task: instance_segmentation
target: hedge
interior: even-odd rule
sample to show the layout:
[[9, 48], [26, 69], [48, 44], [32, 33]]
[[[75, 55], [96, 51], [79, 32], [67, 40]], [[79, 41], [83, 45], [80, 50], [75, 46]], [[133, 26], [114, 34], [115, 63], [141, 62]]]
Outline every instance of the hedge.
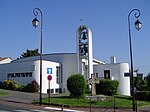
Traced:
[[141, 92], [137, 92], [135, 95], [135, 99], [138, 100], [146, 101], [150, 101], [150, 91], [139, 91]]
[[102, 94], [111, 96], [117, 93], [118, 85], [119, 87], [119, 82], [115, 80], [104, 79], [100, 80], [100, 83], [98, 84], [96, 84], [96, 94]]

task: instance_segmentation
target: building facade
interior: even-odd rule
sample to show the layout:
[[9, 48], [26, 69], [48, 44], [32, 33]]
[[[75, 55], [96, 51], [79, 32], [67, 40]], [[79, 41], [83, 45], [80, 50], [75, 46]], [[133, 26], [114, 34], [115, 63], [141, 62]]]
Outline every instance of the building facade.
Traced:
[[[104, 62], [94, 59], [93, 59], [92, 38], [92, 32], [87, 26], [83, 25], [82, 25], [77, 29], [76, 36], [77, 41], [76, 44], [77, 52], [75, 53], [62, 53], [44, 54], [42, 57], [42, 93], [46, 93], [49, 89], [48, 78], [47, 80], [48, 75], [52, 75], [52, 79], [50, 82], [50, 92], [53, 93], [67, 92], [67, 89], [66, 82], [69, 76], [73, 74], [78, 74], [76, 73], [82, 74], [85, 78], [87, 80], [91, 78], [91, 74], [93, 74], [94, 73], [97, 78], [108, 78], [112, 80], [118, 80], [119, 82], [119, 87], [118, 92], [121, 94], [126, 95], [130, 95], [130, 81], [129, 77], [124, 77], [124, 73], [129, 73], [129, 68], [128, 63], [116, 63], [115, 57], [110, 58], [112, 59], [110, 64], [105, 64]], [[39, 56], [31, 56], [33, 57], [29, 57], [16, 60], [0, 60], [0, 81], [7, 79], [15, 80], [22, 84], [26, 84], [30, 83], [30, 82], [35, 79], [39, 84], [40, 75], [39, 70]]]
[[[81, 69], [82, 69], [82, 73], [78, 72], [78, 54], [76, 53], [56, 53], [54, 54], [47, 54], [43, 55], [42, 66], [42, 93], [47, 93], [48, 88], [49, 89], [47, 76], [50, 75], [52, 76], [52, 80], [50, 82], [50, 89], [51, 93], [56, 93], [67, 92], [66, 82], [69, 76], [73, 74], [79, 73], [85, 75], [87, 74], [88, 68], [88, 60], [84, 59], [82, 59], [82, 64], [83, 62]], [[40, 82], [39, 67], [39, 56], [32, 56], [34, 57], [30, 57], [12, 61], [8, 63], [0, 64], [0, 79], [1, 83], [2, 81], [7, 79], [14, 80], [18, 81], [20, 84], [24, 84], [25, 85], [29, 83], [33, 80], [35, 79], [38, 83]], [[104, 62], [93, 59], [93, 72], [97, 78], [104, 78], [113, 80], [117, 80], [119, 81], [119, 85], [118, 92], [121, 94], [126, 95], [130, 95], [130, 78], [125, 76], [124, 73], [128, 73], [129, 71], [129, 67], [128, 63], [115, 63], [105, 64]], [[88, 79], [90, 78], [89, 76]]]
[[125, 76], [125, 73], [129, 73], [129, 67], [128, 63], [117, 63], [115, 60], [114, 62], [116, 63], [104, 64], [98, 65], [94, 65], [94, 68], [93, 66], [95, 76], [100, 79], [106, 79], [117, 80], [119, 82], [118, 93], [121, 93], [119, 94], [130, 96], [130, 78], [129, 76]]

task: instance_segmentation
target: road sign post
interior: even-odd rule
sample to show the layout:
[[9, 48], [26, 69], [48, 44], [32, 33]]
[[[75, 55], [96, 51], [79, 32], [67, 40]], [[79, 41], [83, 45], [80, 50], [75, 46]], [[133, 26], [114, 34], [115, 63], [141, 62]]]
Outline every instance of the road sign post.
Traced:
[[48, 75], [47, 78], [48, 79], [49, 91], [48, 95], [49, 99], [49, 106], [50, 104], [50, 81], [52, 80], [52, 76], [50, 75]]
[[49, 99], [49, 106], [50, 104], [50, 80], [48, 80], [49, 84], [49, 97], [48, 95]]

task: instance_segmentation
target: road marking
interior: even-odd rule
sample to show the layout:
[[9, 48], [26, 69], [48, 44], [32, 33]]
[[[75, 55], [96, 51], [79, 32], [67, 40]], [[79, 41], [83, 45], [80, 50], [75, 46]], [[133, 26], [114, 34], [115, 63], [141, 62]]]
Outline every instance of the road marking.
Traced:
[[23, 110], [14, 110], [11, 112], [29, 112], [31, 111]]
[[0, 110], [0, 112], [10, 112], [5, 110], [4, 110]]
[[[45, 109], [51, 110], [55, 110], [60, 111], [63, 110], [60, 108], [49, 107], [45, 107]], [[63, 109], [64, 110], [62, 111], [71, 112], [86, 112], [84, 111], [75, 110], [67, 109]]]

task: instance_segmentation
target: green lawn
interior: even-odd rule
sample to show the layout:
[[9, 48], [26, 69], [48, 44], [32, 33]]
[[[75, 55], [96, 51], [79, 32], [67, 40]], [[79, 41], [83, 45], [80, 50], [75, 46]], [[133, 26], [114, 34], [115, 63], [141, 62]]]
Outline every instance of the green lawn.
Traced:
[[[89, 106], [90, 104], [90, 100], [86, 99], [87, 98], [83, 99], [77, 99], [71, 98], [67, 97], [69, 98], [65, 98], [61, 97], [63, 98], [51, 98], [51, 104], [54, 104], [68, 106]], [[94, 106], [105, 105], [106, 103], [105, 101], [100, 101], [102, 102], [95, 100], [93, 101], [91, 101], [91, 105]], [[111, 101], [107, 101], [107, 102], [107, 106], [111, 106], [112, 104], [112, 102]], [[42, 101], [47, 103], [48, 101], [48, 99], [45, 99]]]
[[5, 92], [0, 91], [0, 96], [7, 95], [7, 93]]
[[[113, 107], [114, 103], [114, 98], [112, 97], [106, 97], [106, 99], [105, 100], [95, 99], [91, 101], [89, 101], [91, 100], [87, 98], [79, 99], [70, 98], [69, 96], [63, 96], [59, 97], [51, 97], [50, 100], [50, 104], [53, 105], [57, 105], [72, 106], [80, 106], [84, 107], [92, 105], [91, 106], [107, 107]], [[132, 108], [132, 101], [130, 97], [125, 96], [117, 95], [115, 99], [116, 103], [116, 107], [119, 108]], [[141, 108], [139, 107], [150, 105], [150, 102], [142, 101], [137, 101], [138, 103], [138, 108]], [[47, 104], [49, 104], [49, 100], [48, 98], [44, 98], [43, 100], [42, 98], [42, 103]], [[38, 101], [35, 102], [38, 103]]]

